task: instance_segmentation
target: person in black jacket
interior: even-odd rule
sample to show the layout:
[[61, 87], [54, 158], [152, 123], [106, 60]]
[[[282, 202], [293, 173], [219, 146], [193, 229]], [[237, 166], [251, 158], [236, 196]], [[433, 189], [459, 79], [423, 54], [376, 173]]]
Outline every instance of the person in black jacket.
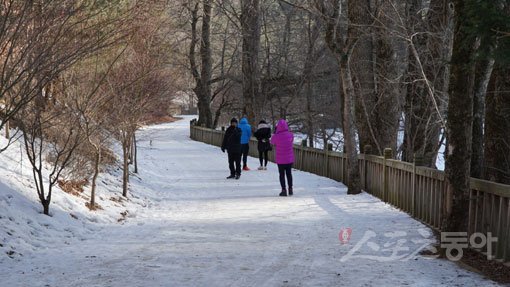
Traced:
[[230, 123], [232, 124], [227, 128], [224, 136], [221, 148], [222, 152], [225, 152], [226, 149], [228, 153], [228, 159], [230, 171], [230, 176], [227, 177], [227, 179], [233, 179], [231, 178], [239, 179], [241, 174], [241, 136], [242, 132], [240, 128], [237, 126], [238, 122], [236, 118], [233, 118]]
[[268, 157], [268, 153], [271, 149], [270, 139], [271, 135], [271, 129], [269, 125], [262, 119], [259, 123], [257, 130], [254, 134], [258, 141], [258, 146], [260, 166], [257, 170], [267, 170]]

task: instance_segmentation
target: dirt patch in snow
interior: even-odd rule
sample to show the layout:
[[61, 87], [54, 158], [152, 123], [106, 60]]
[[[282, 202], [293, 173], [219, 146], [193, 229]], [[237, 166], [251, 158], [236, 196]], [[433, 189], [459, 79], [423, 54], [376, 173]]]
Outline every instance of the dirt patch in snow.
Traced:
[[499, 261], [493, 260], [488, 260], [486, 255], [483, 254], [474, 250], [468, 249], [469, 250], [464, 250], [464, 254], [462, 258], [459, 262], [459, 265], [466, 268], [466, 265], [470, 270], [473, 269], [479, 273], [496, 282], [506, 284], [510, 284], [510, 266], [507, 265]]
[[58, 184], [62, 191], [75, 196], [81, 196], [84, 190], [84, 186], [88, 183], [88, 179], [83, 179], [79, 180], [58, 180]]
[[[463, 249], [463, 255], [461, 259], [455, 263], [461, 267], [469, 271], [477, 273], [485, 277], [498, 283], [505, 284], [510, 284], [510, 266], [507, 262], [506, 264], [500, 261], [494, 260], [489, 260], [486, 255], [482, 253], [472, 249]], [[445, 249], [441, 249], [440, 245], [435, 245], [436, 250], [441, 250], [440, 254], [440, 258], [444, 260], [448, 260], [445, 255]], [[424, 256], [437, 256], [437, 253], [433, 253], [428, 250], [423, 250], [420, 254]]]
[[171, 123], [180, 120], [181, 118], [169, 116], [170, 115], [151, 115], [147, 117], [144, 122], [147, 125], [154, 125], [166, 123]]

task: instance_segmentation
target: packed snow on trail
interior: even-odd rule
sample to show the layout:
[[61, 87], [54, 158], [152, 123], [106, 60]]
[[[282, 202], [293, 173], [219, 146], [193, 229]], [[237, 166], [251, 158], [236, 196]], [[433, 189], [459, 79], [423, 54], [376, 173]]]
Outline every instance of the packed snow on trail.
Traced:
[[[267, 171], [244, 171], [239, 181], [227, 180], [228, 170], [226, 155], [216, 147], [189, 140], [189, 116], [178, 122], [147, 127], [139, 132], [139, 174], [131, 179], [129, 200], [111, 200], [121, 195], [120, 171], [101, 174], [97, 193], [103, 210], [89, 211], [84, 204], [86, 199], [55, 190], [50, 217], [41, 215], [27, 160], [20, 161], [20, 144], [15, 144], [0, 155], [0, 286], [345, 286], [490, 286], [496, 284], [451, 262], [419, 255], [419, 251], [433, 243], [431, 232], [427, 227], [394, 208], [367, 194], [348, 196], [342, 183], [294, 170], [294, 197], [277, 197], [280, 191], [276, 166], [270, 164]], [[251, 165], [256, 167], [257, 159], [250, 158]]]

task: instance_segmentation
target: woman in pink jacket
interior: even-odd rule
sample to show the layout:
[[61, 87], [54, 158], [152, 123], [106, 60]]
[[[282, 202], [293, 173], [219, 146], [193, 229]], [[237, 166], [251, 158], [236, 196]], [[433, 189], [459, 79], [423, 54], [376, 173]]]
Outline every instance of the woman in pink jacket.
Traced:
[[288, 195], [293, 195], [292, 170], [292, 165], [294, 161], [293, 141], [294, 137], [292, 133], [289, 129], [287, 122], [281, 118], [278, 123], [276, 127], [275, 134], [271, 137], [271, 142], [275, 147], [275, 152], [276, 162], [278, 166], [280, 179], [280, 183], [282, 188], [282, 192], [278, 195], [283, 196], [287, 196], [287, 191], [286, 187], [285, 176], [287, 177], [288, 187]]

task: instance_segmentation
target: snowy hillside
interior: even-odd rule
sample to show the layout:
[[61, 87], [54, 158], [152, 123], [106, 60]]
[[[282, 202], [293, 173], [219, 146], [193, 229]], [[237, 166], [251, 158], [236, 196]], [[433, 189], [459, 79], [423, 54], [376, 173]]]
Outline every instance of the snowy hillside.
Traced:
[[[39, 201], [33, 180], [31, 166], [20, 143], [15, 141], [8, 149], [0, 154], [0, 263], [5, 264], [11, 259], [17, 260], [32, 253], [56, 244], [66, 245], [86, 238], [91, 233], [112, 224], [122, 224], [126, 216], [133, 216], [139, 207], [146, 205], [146, 200], [136, 199], [137, 192], [127, 201], [121, 198], [121, 188], [120, 173], [114, 171], [110, 174], [101, 174], [98, 181], [97, 202], [104, 209], [91, 212], [84, 204], [89, 200], [89, 186], [86, 186], [84, 192], [79, 195], [73, 195], [63, 192], [57, 185], [54, 190], [50, 207], [51, 218], [42, 214], [42, 206]], [[0, 146], [5, 146], [6, 140], [2, 137], [0, 141]]]

